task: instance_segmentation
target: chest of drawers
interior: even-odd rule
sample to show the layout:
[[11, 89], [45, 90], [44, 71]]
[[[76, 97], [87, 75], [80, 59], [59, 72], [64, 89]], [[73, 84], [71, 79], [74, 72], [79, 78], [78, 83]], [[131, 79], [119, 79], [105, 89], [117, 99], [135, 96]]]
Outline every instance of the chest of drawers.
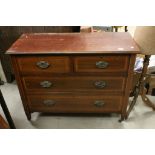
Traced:
[[30, 121], [32, 112], [70, 113], [120, 113], [123, 120], [126, 116], [126, 112], [132, 79], [136, 53], [140, 53], [139, 49], [131, 37], [128, 33], [114, 33], [108, 32], [106, 33], [97, 33], [57, 34], [23, 34], [12, 46], [7, 52], [7, 53], [11, 55], [12, 62], [23, 104], [27, 117]]

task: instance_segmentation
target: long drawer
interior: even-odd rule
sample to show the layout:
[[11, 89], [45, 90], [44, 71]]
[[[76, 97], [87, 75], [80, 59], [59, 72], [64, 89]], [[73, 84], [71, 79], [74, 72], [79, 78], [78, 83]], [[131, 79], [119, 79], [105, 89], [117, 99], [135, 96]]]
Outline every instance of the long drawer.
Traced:
[[82, 113], [82, 112], [86, 113], [90, 113], [109, 112], [120, 112], [122, 104], [122, 97], [118, 96], [105, 96], [97, 95], [92, 96], [86, 95], [87, 96], [81, 95], [83, 96], [75, 94], [77, 95], [72, 94], [68, 95], [55, 95], [49, 94], [51, 95], [45, 95], [42, 94], [38, 95], [29, 95], [28, 97], [30, 108], [32, 112], [38, 111], [43, 112], [65, 113]]
[[51, 73], [66, 73], [70, 72], [71, 68], [70, 67], [70, 58], [66, 56], [38, 56], [34, 55], [36, 56], [19, 56], [17, 60], [17, 61], [19, 65], [20, 72], [23, 74], [32, 75], [47, 75]]
[[120, 92], [124, 92], [125, 82], [126, 79], [122, 77], [109, 77], [95, 76], [97, 77], [91, 76], [76, 76], [74, 77], [49, 77], [51, 78], [45, 77], [38, 77], [40, 78], [34, 77], [24, 77], [23, 80], [24, 85], [27, 92], [32, 91], [39, 91], [43, 92], [48, 91], [58, 92], [63, 91], [61, 92], [72, 91], [87, 91], [110, 92], [115, 92], [113, 91]]
[[74, 64], [75, 72], [87, 72], [85, 73], [94, 72], [104, 73], [107, 72], [126, 72], [128, 68], [129, 58], [129, 56], [127, 55], [117, 55], [117, 58], [116, 56], [111, 54], [111, 55], [93, 56], [78, 56], [74, 57]]

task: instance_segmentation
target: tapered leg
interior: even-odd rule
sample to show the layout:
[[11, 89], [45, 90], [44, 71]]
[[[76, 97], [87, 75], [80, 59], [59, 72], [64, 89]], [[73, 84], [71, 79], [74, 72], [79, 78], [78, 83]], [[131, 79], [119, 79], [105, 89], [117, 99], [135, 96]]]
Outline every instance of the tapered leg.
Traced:
[[125, 26], [125, 32], [128, 32], [127, 26]]
[[121, 118], [117, 121], [121, 122], [123, 121], [128, 117], [123, 114], [121, 114]]

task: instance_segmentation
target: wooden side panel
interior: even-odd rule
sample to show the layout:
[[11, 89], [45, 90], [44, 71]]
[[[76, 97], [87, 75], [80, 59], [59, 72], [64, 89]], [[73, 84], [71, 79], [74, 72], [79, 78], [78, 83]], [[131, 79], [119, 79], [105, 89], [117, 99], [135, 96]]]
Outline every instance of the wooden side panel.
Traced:
[[19, 91], [19, 92], [21, 96], [22, 101], [26, 115], [29, 121], [31, 118], [31, 113], [29, 109], [27, 97], [26, 95], [22, 81], [22, 79], [20, 73], [19, 68], [16, 57], [15, 56], [11, 56], [12, 63], [15, 74], [15, 76], [17, 83]]
[[128, 71], [128, 75], [125, 88], [125, 92], [123, 100], [122, 109], [122, 116], [121, 114], [122, 120], [126, 118], [127, 112], [126, 114], [127, 107], [129, 103], [129, 98], [130, 92], [132, 85], [133, 76], [134, 72], [134, 67], [136, 56], [135, 54], [134, 54], [130, 56], [130, 59]]

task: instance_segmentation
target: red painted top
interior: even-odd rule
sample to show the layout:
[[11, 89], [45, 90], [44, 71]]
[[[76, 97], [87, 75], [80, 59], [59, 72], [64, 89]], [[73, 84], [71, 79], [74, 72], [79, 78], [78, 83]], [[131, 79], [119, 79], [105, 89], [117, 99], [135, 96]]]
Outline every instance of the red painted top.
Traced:
[[101, 33], [95, 32], [97, 33], [37, 33], [23, 34], [10, 48], [7, 52], [7, 54], [75, 54], [79, 53], [83, 54], [90, 53], [96, 54], [97, 53], [125, 53], [123, 54], [130, 53], [141, 53], [139, 48], [135, 42], [132, 38], [129, 33], [125, 32], [99, 32]]

